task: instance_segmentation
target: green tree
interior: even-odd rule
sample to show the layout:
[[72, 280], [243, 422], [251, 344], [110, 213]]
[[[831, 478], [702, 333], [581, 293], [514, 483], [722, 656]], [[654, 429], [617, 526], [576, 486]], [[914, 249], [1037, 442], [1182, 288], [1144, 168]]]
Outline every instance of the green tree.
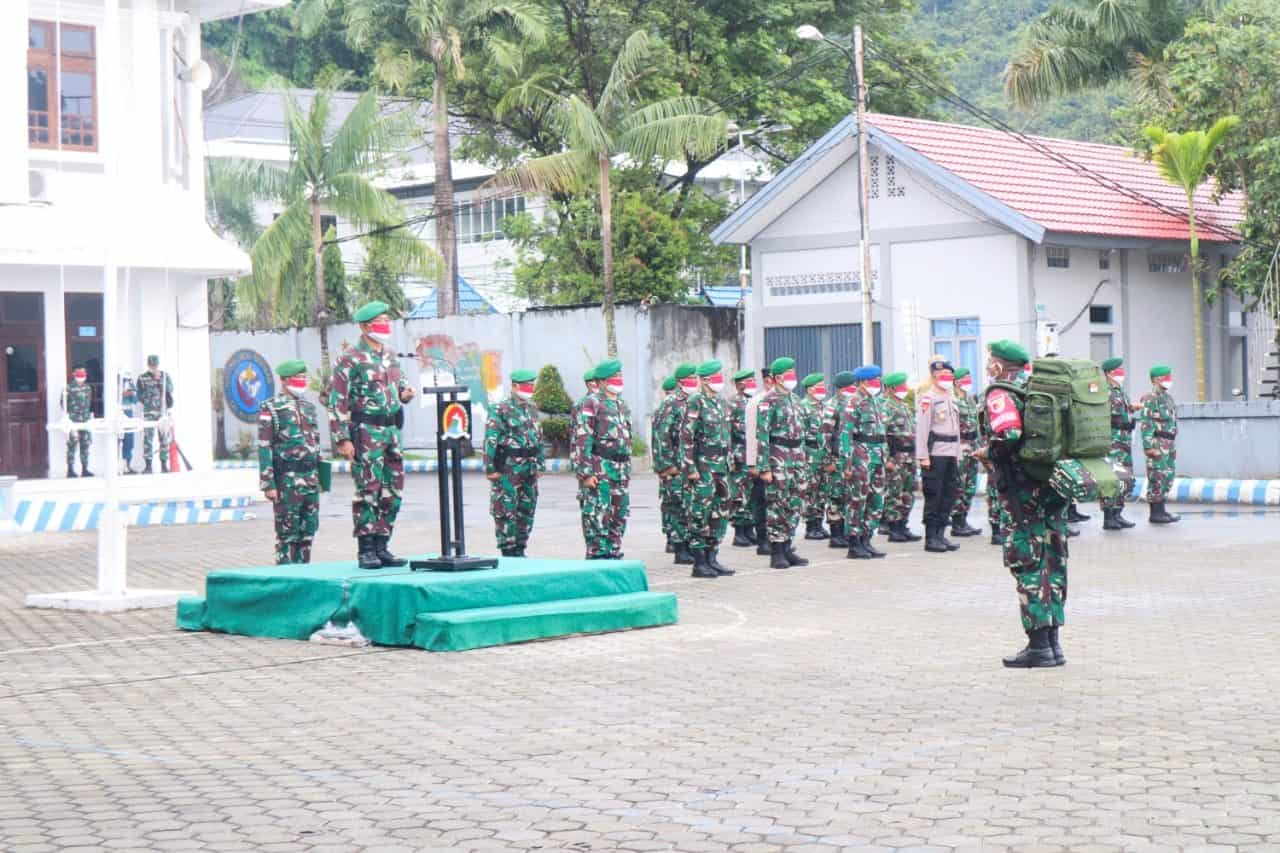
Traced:
[[613, 244], [611, 176], [614, 158], [627, 158], [638, 164], [661, 163], [685, 155], [703, 158], [723, 146], [728, 118], [704, 99], [680, 95], [643, 103], [637, 98], [647, 65], [657, 46], [647, 33], [640, 29], [628, 37], [613, 64], [604, 87], [597, 99], [587, 94], [560, 95], [545, 88], [537, 77], [514, 89], [498, 110], [522, 106], [541, 105], [562, 137], [563, 150], [526, 161], [499, 175], [496, 181], [538, 192], [573, 193], [593, 183], [598, 195], [602, 267], [603, 310], [608, 354], [616, 358], [617, 348], [614, 315], [615, 291]]
[[[205, 192], [206, 216], [213, 229], [220, 237], [233, 241], [246, 250], [252, 246], [262, 231], [253, 214], [253, 200], [223, 161], [209, 161]], [[237, 324], [236, 279], [221, 278], [210, 280], [208, 284], [210, 330], [217, 331]]]
[[365, 257], [360, 274], [352, 281], [352, 294], [354, 303], [362, 304], [372, 301], [382, 301], [401, 310], [408, 309], [408, 305], [402, 283], [409, 270], [406, 260], [394, 242], [401, 238], [396, 235], [371, 235], [362, 239]]
[[1178, 133], [1151, 126], [1144, 132], [1154, 145], [1151, 156], [1162, 176], [1171, 183], [1183, 189], [1187, 198], [1190, 232], [1190, 250], [1196, 371], [1197, 399], [1202, 402], [1206, 399], [1204, 345], [1201, 275], [1199, 259], [1199, 242], [1196, 224], [1195, 195], [1200, 186], [1208, 177], [1215, 150], [1224, 138], [1240, 121], [1235, 115], [1217, 120], [1208, 131], [1194, 130]]

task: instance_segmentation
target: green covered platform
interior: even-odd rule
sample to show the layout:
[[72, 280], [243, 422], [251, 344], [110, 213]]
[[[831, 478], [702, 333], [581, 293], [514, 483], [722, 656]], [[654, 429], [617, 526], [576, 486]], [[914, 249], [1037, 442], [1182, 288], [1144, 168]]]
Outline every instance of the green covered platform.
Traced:
[[413, 646], [434, 651], [454, 651], [570, 635], [666, 625], [678, 621], [676, 595], [649, 591], [644, 565], [638, 561], [589, 561], [501, 558], [497, 569], [463, 572], [433, 572], [394, 568], [361, 571], [351, 562], [259, 567], [213, 571], [206, 578], [206, 597], [182, 599], [177, 606], [178, 628], [277, 638], [305, 640], [327, 623], [355, 625], [372, 643], [388, 646]]

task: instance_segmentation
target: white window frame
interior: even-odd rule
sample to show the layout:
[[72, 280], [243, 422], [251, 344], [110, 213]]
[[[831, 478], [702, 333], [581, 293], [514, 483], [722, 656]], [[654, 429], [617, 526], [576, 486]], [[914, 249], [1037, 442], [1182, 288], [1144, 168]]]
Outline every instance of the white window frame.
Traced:
[[1056, 269], [1070, 269], [1070, 248], [1063, 246], [1046, 246], [1046, 264], [1047, 268]]
[[1187, 272], [1185, 254], [1170, 252], [1149, 252], [1147, 256], [1148, 262], [1148, 271], [1152, 273], [1165, 273], [1178, 274]]

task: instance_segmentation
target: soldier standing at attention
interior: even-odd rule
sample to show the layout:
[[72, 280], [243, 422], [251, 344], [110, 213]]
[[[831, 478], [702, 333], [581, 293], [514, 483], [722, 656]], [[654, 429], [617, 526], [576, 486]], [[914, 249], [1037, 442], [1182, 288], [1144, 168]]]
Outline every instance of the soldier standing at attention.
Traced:
[[665, 461], [661, 456], [658, 439], [658, 425], [677, 390], [677, 384], [674, 376], [669, 376], [661, 383], [662, 396], [651, 415], [649, 429], [649, 438], [652, 468], [658, 480], [660, 517], [661, 527], [666, 543], [666, 553], [675, 553], [673, 535], [673, 519], [668, 478], [663, 474], [666, 468]]
[[[756, 540], [756, 554], [762, 556], [770, 556], [771, 546], [768, 533], [765, 494], [765, 483], [758, 477], [763, 467], [759, 455], [760, 446], [758, 434], [760, 424], [759, 409], [769, 391], [773, 386], [770, 369], [766, 366], [760, 369], [761, 383], [762, 387], [760, 393], [753, 394], [748, 402], [745, 414], [746, 436], [746, 461], [748, 474], [751, 479], [751, 492], [748, 504], [749, 511], [753, 520]], [[767, 459], [763, 464], [767, 467]]]
[[[74, 424], [85, 424], [92, 416], [92, 387], [88, 383], [87, 369], [83, 366], [78, 364], [72, 371], [72, 383], [64, 388], [63, 397], [63, 408], [70, 421]], [[67, 477], [75, 479], [74, 461], [78, 447], [82, 477], [91, 477], [92, 473], [88, 469], [89, 452], [92, 442], [91, 432], [84, 429], [73, 429], [68, 431], [66, 445]]]
[[403, 405], [414, 398], [414, 390], [403, 377], [396, 356], [387, 348], [392, 336], [388, 304], [375, 300], [358, 309], [354, 317], [362, 334], [358, 342], [341, 354], [334, 368], [329, 399], [331, 435], [337, 443], [337, 453], [351, 461], [355, 490], [353, 501], [353, 534], [357, 541], [359, 568], [367, 569], [405, 565], [405, 561], [394, 556], [387, 548], [400, 507], [405, 478], [400, 433], [403, 423]]
[[599, 384], [595, 377], [595, 368], [593, 367], [584, 372], [583, 377], [584, 384], [586, 389], [584, 395], [574, 404], [571, 415], [572, 421], [576, 424], [578, 415], [584, 402], [599, 390]]
[[802, 513], [800, 493], [806, 462], [799, 404], [792, 392], [798, 384], [792, 357], [780, 357], [770, 365], [770, 388], [758, 407], [756, 432], [759, 477], [765, 488], [765, 510], [772, 568], [781, 569], [805, 565], [809, 562], [794, 551], [792, 541]]
[[729, 408], [721, 395], [724, 385], [721, 361], [709, 360], [698, 366], [697, 375], [700, 381], [699, 392], [690, 398], [681, 423], [678, 459], [684, 488], [689, 546], [694, 558], [693, 577], [708, 578], [735, 574], [733, 570], [718, 562], [718, 549], [727, 529], [730, 500], [729, 470], [731, 449]]
[[828, 396], [823, 374], [813, 373], [804, 377], [801, 384], [805, 389], [805, 395], [798, 405], [801, 421], [801, 429], [804, 439], [806, 464], [800, 493], [805, 521], [805, 540], [826, 540], [829, 535], [823, 527], [825, 507], [823, 483], [825, 466], [827, 462], [822, 430], [825, 407]]
[[952, 509], [950, 522], [952, 535], [959, 537], [979, 536], [982, 530], [968, 525], [967, 516], [976, 493], [978, 469], [979, 465], [973, 454], [979, 446], [978, 410], [972, 394], [973, 380], [969, 368], [961, 367], [954, 371], [956, 398], [960, 421], [961, 454], [958, 460], [956, 496]]
[[258, 453], [260, 488], [273, 506], [275, 533], [276, 564], [301, 564], [310, 562], [312, 541], [318, 528], [320, 490], [318, 476], [320, 445], [317, 411], [313, 403], [302, 398], [308, 386], [305, 362], [296, 359], [283, 362], [276, 367], [283, 386], [280, 393], [263, 401], [258, 412]]
[[624, 386], [621, 362], [614, 360], [601, 362], [595, 369], [595, 376], [602, 389], [585, 399], [580, 410], [574, 436], [579, 464], [576, 471], [583, 496], [582, 515], [587, 559], [619, 559], [629, 513], [629, 489], [631, 470], [632, 425], [628, 407], [620, 396]]
[[1025, 386], [1018, 379], [1020, 369], [1031, 361], [1025, 347], [1007, 340], [992, 343], [989, 370], [993, 382], [985, 394], [983, 424], [988, 446], [978, 449], [979, 459], [990, 459], [1000, 483], [998, 493], [1005, 515], [1013, 520], [1003, 550], [1003, 561], [1014, 577], [1017, 587], [1022, 627], [1029, 636], [1028, 646], [1016, 654], [1003, 659], [1004, 667], [1028, 668], [1060, 666], [1065, 663], [1057, 632], [1065, 620], [1064, 610], [1067, 591], [1067, 541], [1065, 512], [1068, 501], [1046, 484], [1024, 474], [1016, 453], [1022, 440], [1024, 401], [1019, 389]]
[[1149, 370], [1153, 389], [1142, 397], [1140, 419], [1143, 448], [1146, 458], [1148, 486], [1147, 497], [1150, 507], [1149, 524], [1170, 524], [1180, 520], [1180, 516], [1168, 513], [1165, 503], [1176, 474], [1176, 452], [1177, 418], [1175, 402], [1169, 392], [1173, 383], [1171, 367], [1158, 364]]
[[676, 565], [694, 565], [694, 557], [690, 549], [691, 545], [685, 493], [686, 485], [680, 474], [679, 444], [681, 424], [690, 401], [697, 393], [699, 385], [695, 365], [683, 362], [674, 370], [675, 391], [666, 403], [656, 424], [653, 436], [654, 446], [655, 469], [666, 489], [665, 502], [662, 506], [664, 527], [670, 525], [669, 539]]
[[[136, 387], [130, 371], [123, 371], [120, 376], [120, 398], [121, 412], [124, 417], [132, 419], [135, 413], [135, 408], [138, 402]], [[129, 475], [136, 473], [131, 464], [133, 453], [135, 429], [125, 431], [120, 441], [120, 451], [124, 474]]]
[[841, 371], [833, 378], [837, 393], [824, 405], [822, 425], [822, 437], [824, 448], [824, 464], [822, 468], [822, 498], [825, 504], [830, 531], [828, 547], [833, 549], [848, 548], [850, 544], [845, 514], [847, 510], [847, 491], [844, 476], [845, 472], [841, 464], [840, 443], [842, 424], [846, 412], [857, 392], [854, 372]]
[[[138, 398], [142, 406], [144, 421], [159, 421], [173, 406], [173, 384], [169, 376], [159, 368], [159, 356], [154, 354], [147, 357], [147, 371], [140, 376], [136, 384]], [[168, 427], [144, 426], [143, 446], [144, 474], [152, 473], [152, 458], [157, 429], [159, 433], [160, 468], [163, 473], [169, 472], [169, 438]]]
[[885, 447], [886, 429], [883, 408], [878, 398], [882, 390], [881, 369], [874, 364], [857, 368], [853, 373], [859, 391], [849, 402], [843, 418], [839, 445], [847, 491], [848, 557], [852, 559], [884, 558], [885, 553], [873, 547], [871, 543], [883, 509], [885, 478]]
[[731, 522], [735, 533], [732, 544], [736, 547], [749, 547], [757, 543], [750, 506], [753, 479], [747, 464], [747, 446], [746, 413], [750, 399], [758, 391], [753, 369], [745, 368], [734, 373], [735, 395], [730, 405], [730, 428], [732, 445], [730, 481], [731, 505]]
[[536, 387], [537, 372], [521, 368], [511, 373], [511, 394], [489, 411], [484, 444], [484, 461], [486, 477], [491, 483], [490, 509], [495, 525], [495, 539], [502, 555], [508, 557], [523, 557], [533, 525], [538, 499], [538, 479], [544, 469], [545, 453], [541, 440], [532, 400]]
[[1123, 367], [1123, 358], [1113, 357], [1103, 361], [1100, 366], [1108, 378], [1112, 441], [1110, 460], [1120, 476], [1122, 487], [1116, 498], [1102, 498], [1100, 503], [1104, 518], [1103, 530], [1120, 530], [1135, 527], [1134, 523], [1122, 515], [1125, 500], [1133, 481], [1133, 460], [1132, 447], [1135, 424], [1133, 413], [1137, 407], [1131, 404], [1124, 390], [1125, 371]]
[[883, 377], [883, 383], [890, 393], [885, 397], [887, 454], [894, 466], [887, 473], [884, 521], [890, 542], [899, 543], [919, 541], [921, 537], [908, 529], [907, 525], [913, 505], [917, 474], [915, 447], [915, 409], [905, 401], [909, 395], [906, 372], [896, 372]]
[[930, 361], [930, 379], [917, 393], [917, 421], [915, 443], [918, 464], [922, 471], [922, 488], [925, 500], [924, 513], [926, 532], [924, 549], [929, 552], [940, 553], [959, 549], [944, 536], [955, 497], [957, 466], [961, 446], [958, 406], [953, 392], [954, 376], [952, 364], [936, 354]]
[[[581, 409], [586, 400], [596, 393], [599, 387], [595, 377], [595, 368], [591, 367], [583, 373], [583, 378], [585, 389], [584, 395], [575, 402], [572, 408], [570, 418], [570, 444], [569, 459], [571, 468], [576, 472], [580, 465], [577, 443], [574, 439]], [[587, 498], [579, 480], [578, 502], [581, 510]]]

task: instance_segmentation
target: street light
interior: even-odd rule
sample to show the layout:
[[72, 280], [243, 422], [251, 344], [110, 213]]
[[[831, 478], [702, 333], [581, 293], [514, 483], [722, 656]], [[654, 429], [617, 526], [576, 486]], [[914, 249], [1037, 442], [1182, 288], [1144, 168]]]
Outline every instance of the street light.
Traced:
[[857, 107], [857, 132], [859, 184], [858, 205], [860, 224], [860, 269], [862, 304], [862, 364], [872, 364], [874, 359], [872, 308], [872, 285], [869, 216], [870, 189], [868, 164], [865, 83], [863, 69], [863, 35], [861, 26], [855, 26], [853, 50], [827, 37], [815, 25], [803, 24], [794, 31], [799, 40], [822, 42], [841, 51], [854, 68], [854, 94]]

